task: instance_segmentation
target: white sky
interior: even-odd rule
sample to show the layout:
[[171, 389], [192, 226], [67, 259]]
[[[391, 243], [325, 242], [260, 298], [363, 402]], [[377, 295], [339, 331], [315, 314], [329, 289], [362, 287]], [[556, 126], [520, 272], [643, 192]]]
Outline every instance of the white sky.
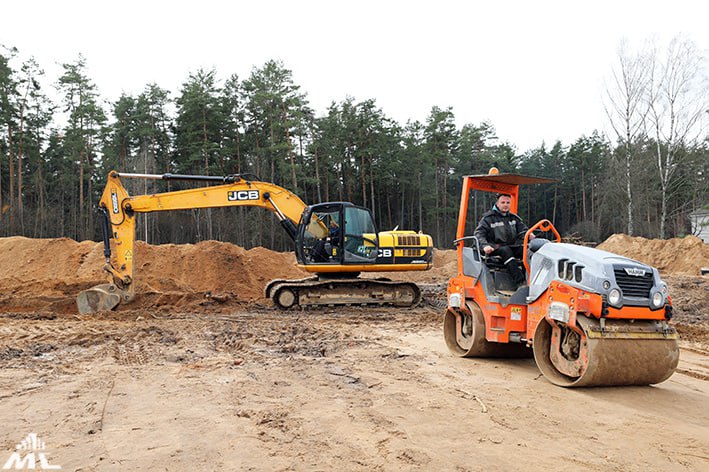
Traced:
[[358, 100], [374, 98], [386, 115], [403, 124], [409, 119], [425, 122], [432, 106], [452, 106], [459, 126], [489, 120], [496, 128], [498, 137], [517, 146], [521, 151], [560, 139], [566, 146], [581, 135], [608, 128], [601, 103], [620, 40], [624, 37], [639, 45], [654, 34], [664, 41], [682, 32], [695, 41], [701, 50], [709, 53], [709, 2], [684, 0], [608, 1], [498, 1], [400, 0], [312, 1], [300, 0], [192, 1], [123, 0], [119, 2], [66, 0], [44, 1], [23, 0], [3, 3], [0, 25], [0, 44], [17, 47], [23, 59], [33, 55], [53, 82], [59, 77], [61, 62], [74, 62], [80, 52], [86, 57], [89, 75], [104, 98], [113, 101], [123, 92], [138, 95], [150, 81], [171, 91], [174, 98], [190, 72], [214, 67], [221, 80], [236, 72], [242, 80], [270, 59], [281, 59], [320, 116], [331, 102], [351, 96]]

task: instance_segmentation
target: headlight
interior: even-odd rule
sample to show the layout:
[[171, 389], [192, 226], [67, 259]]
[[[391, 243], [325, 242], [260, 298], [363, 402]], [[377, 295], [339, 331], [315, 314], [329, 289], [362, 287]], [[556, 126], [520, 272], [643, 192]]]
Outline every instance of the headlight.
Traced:
[[663, 284], [662, 287], [661, 291], [663, 295], [667, 295], [668, 291], [668, 288], [666, 284]]
[[620, 290], [616, 288], [612, 288], [608, 294], [608, 301], [610, 305], [618, 306], [620, 304], [622, 296]]
[[610, 282], [608, 280], [604, 280], [606, 281], [603, 281], [603, 288], [606, 290], [608, 290], [611, 286]]
[[661, 292], [655, 292], [652, 297], [652, 301], [651, 299], [652, 304], [655, 308], [659, 308], [662, 304], [663, 302], [663, 297]]

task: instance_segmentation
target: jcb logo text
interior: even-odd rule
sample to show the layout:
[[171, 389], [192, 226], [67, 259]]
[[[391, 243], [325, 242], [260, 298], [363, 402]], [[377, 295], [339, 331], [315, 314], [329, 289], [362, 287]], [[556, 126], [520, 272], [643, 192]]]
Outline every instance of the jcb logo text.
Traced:
[[228, 201], [256, 200], [260, 199], [259, 198], [259, 190], [247, 190], [249, 191], [243, 190], [245, 191], [228, 191]]
[[379, 249], [378, 252], [378, 257], [384, 258], [388, 258], [392, 257], [392, 250], [390, 249]]

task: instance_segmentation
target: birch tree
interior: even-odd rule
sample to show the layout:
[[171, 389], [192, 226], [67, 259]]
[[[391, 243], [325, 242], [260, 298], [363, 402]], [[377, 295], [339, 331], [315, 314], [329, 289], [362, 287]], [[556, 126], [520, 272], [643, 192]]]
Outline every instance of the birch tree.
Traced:
[[685, 38], [677, 37], [670, 42], [665, 55], [658, 55], [655, 49], [651, 51], [652, 64], [650, 85], [647, 90], [647, 106], [649, 111], [647, 119], [648, 135], [653, 137], [661, 194], [661, 209], [659, 225], [659, 238], [664, 239], [666, 235], [666, 225], [668, 214], [668, 203], [672, 183], [679, 165], [688, 154], [686, 150], [706, 139], [704, 118], [709, 110], [709, 92], [706, 80], [702, 73], [703, 59], [693, 42]]
[[628, 51], [629, 47], [627, 41], [623, 41], [618, 50], [617, 57], [618, 61], [613, 68], [612, 73], [611, 83], [607, 85], [604, 107], [611, 126], [618, 140], [618, 144], [623, 148], [623, 162], [627, 220], [627, 233], [632, 236], [634, 231], [633, 216], [632, 170], [635, 153], [634, 144], [644, 137], [644, 125], [648, 110], [645, 97], [650, 83], [652, 67], [648, 57], [642, 54], [633, 54]]

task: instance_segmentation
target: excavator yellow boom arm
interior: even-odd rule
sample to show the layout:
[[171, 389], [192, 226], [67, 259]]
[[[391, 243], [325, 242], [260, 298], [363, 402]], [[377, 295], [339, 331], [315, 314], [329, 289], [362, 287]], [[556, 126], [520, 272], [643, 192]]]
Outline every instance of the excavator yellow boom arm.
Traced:
[[[175, 210], [240, 206], [250, 206], [261, 207], [274, 213], [292, 237], [301, 216], [307, 206], [299, 197], [288, 190], [274, 184], [255, 180], [250, 180], [238, 175], [225, 177], [140, 174], [130, 174], [111, 171], [98, 207], [105, 213], [108, 223], [104, 229], [110, 235], [114, 248], [106, 247], [104, 252], [106, 256], [105, 270], [109, 273], [109, 284], [114, 283], [122, 290], [121, 301], [129, 301], [134, 297], [133, 280], [134, 264], [135, 218], [136, 213], [144, 213]], [[175, 180], [198, 180], [216, 182], [222, 181], [224, 184], [147, 195], [131, 196], [121, 182], [121, 177], [127, 178]], [[322, 231], [327, 231], [323, 224]], [[106, 245], [110, 244], [107, 238]]]
[[[170, 179], [172, 175], [132, 174], [119, 173], [114, 171], [110, 175], [99, 205], [110, 210], [111, 224], [120, 224], [126, 212], [145, 213], [159, 211], [236, 206], [259, 206], [275, 213], [281, 219], [285, 217], [297, 224], [303, 211], [307, 206], [299, 197], [288, 190], [271, 183], [247, 180], [238, 176], [231, 176], [232, 181], [225, 181], [224, 185], [219, 185], [146, 195], [130, 196], [120, 181], [120, 177], [166, 179]], [[194, 176], [196, 181], [198, 177], [209, 177], [207, 176]], [[213, 180], [225, 180], [220, 177]]]

